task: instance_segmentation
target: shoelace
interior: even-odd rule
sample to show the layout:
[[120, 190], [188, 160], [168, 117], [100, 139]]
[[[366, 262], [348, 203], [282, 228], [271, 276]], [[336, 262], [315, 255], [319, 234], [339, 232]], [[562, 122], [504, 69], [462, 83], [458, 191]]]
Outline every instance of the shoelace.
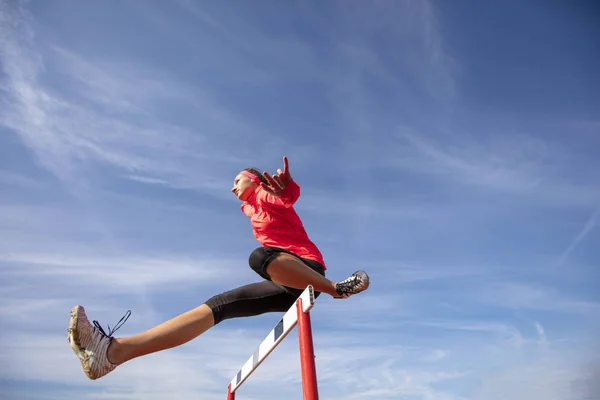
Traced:
[[337, 290], [339, 294], [349, 293], [354, 291], [354, 288], [357, 284], [357, 280], [359, 284], [360, 282], [359, 276], [353, 275], [343, 281], [338, 283], [338, 287]]
[[110, 325], [107, 324], [108, 334], [107, 334], [99, 323], [95, 319], [93, 322], [94, 326], [105, 336], [108, 337], [112, 337], [113, 334], [121, 327], [122, 327], [127, 320], [131, 314], [131, 310], [128, 310], [124, 316], [119, 321], [114, 327], [111, 331]]

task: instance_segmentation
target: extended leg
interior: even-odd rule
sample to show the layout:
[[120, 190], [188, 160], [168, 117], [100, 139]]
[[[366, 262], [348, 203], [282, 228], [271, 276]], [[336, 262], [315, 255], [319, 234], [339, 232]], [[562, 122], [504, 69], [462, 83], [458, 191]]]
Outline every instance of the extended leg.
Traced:
[[112, 331], [107, 333], [90, 323], [83, 307], [77, 305], [72, 311], [68, 334], [69, 341], [74, 352], [79, 357], [85, 373], [91, 379], [97, 379], [112, 371], [119, 365], [134, 358], [181, 345], [195, 338], [225, 319], [251, 316], [269, 312], [286, 311], [294, 302], [295, 296], [281, 286], [273, 282], [265, 281], [243, 286], [233, 290], [214, 296], [201, 306], [177, 316], [140, 334], [122, 338], [112, 338]]
[[188, 311], [146, 331], [133, 336], [122, 338], [114, 338], [108, 349], [107, 357], [113, 363], [118, 365], [137, 357], [179, 346], [195, 338], [211, 328], [214, 324], [214, 320], [212, 310], [205, 304], [202, 305], [192, 310]]
[[68, 338], [72, 349], [79, 358], [84, 371], [90, 379], [97, 379], [107, 374], [123, 363], [134, 358], [183, 344], [200, 335], [214, 325], [212, 310], [205, 304], [180, 315], [140, 334], [123, 338], [113, 338], [111, 330], [107, 333], [100, 327], [91, 324], [82, 306], [75, 306], [72, 311], [68, 332]]

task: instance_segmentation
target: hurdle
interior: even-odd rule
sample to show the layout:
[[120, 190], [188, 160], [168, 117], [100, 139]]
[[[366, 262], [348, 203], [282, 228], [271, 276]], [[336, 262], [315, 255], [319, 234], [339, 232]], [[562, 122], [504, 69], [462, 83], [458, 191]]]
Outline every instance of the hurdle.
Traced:
[[298, 324], [298, 330], [303, 397], [304, 400], [318, 400], [318, 392], [311, 322], [309, 314], [315, 303], [314, 288], [309, 284], [297, 299], [263, 341], [230, 382], [227, 389], [227, 400], [235, 400], [236, 392], [266, 358], [293, 329]]

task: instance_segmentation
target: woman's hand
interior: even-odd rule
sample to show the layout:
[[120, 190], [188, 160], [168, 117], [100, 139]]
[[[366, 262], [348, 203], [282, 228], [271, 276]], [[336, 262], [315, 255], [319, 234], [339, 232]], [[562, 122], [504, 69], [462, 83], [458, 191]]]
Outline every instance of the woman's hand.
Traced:
[[261, 187], [273, 195], [279, 197], [292, 179], [289, 170], [289, 166], [287, 157], [283, 157], [284, 166], [284, 170], [278, 169], [277, 171], [277, 175], [271, 176], [266, 170], [263, 174], [269, 183], [270, 184], [261, 183]]

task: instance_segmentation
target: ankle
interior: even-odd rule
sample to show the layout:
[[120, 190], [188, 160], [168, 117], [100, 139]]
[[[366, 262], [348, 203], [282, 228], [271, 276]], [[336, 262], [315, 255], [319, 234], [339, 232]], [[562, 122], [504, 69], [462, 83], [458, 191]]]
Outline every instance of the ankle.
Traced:
[[339, 296], [339, 293], [337, 291], [337, 282], [332, 282], [331, 289], [329, 293], [330, 295], [334, 297]]
[[109, 362], [115, 365], [121, 365], [124, 361], [122, 354], [122, 346], [118, 339], [113, 338], [107, 349], [107, 358]]

